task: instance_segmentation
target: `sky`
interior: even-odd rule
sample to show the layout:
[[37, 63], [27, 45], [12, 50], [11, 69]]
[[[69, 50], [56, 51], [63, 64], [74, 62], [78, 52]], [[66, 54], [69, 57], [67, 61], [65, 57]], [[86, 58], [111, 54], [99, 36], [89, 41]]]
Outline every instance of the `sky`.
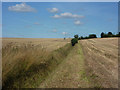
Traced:
[[2, 37], [9, 37], [28, 38], [62, 38], [66, 37], [66, 38], [70, 37], [71, 38], [76, 34], [78, 34], [80, 36], [87, 36], [90, 34], [96, 34], [99, 38], [102, 31], [103, 32], [110, 32], [117, 33], [118, 31], [118, 3], [116, 2], [25, 2], [27, 3], [21, 2], [3, 2], [2, 5]]

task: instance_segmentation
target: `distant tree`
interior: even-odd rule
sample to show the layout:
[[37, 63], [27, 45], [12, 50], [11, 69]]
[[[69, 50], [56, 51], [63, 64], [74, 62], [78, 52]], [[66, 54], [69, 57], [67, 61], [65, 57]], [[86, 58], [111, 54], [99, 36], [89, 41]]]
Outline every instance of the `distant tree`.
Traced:
[[77, 38], [73, 38], [71, 41], [72, 46], [74, 46], [77, 42], [78, 44], [78, 39]]
[[64, 41], [66, 39], [64, 36]]
[[104, 37], [109, 37], [109, 35], [108, 34], [104, 34]]
[[101, 36], [102, 39], [104, 37], [104, 33], [102, 31]]
[[75, 36], [73, 37], [78, 39], [78, 35], [73, 35]]
[[96, 34], [90, 34], [88, 38], [97, 38]]
[[120, 37], [120, 31], [119, 33], [114, 36], [116, 37]]
[[89, 37], [85, 36], [84, 39], [89, 39]]
[[120, 36], [120, 31], [119, 34]]
[[112, 32], [108, 32], [108, 35], [113, 35]]
[[82, 39], [83, 39], [83, 36], [79, 37]]
[[112, 37], [113, 36], [112, 32], [108, 32], [108, 37]]
[[103, 38], [112, 37], [120, 37], [120, 32], [118, 32], [118, 34], [113, 33], [115, 34], [111, 33], [113, 32], [108, 32], [107, 34], [102, 32], [101, 34], [101, 38], [105, 37]]
[[79, 37], [78, 40], [81, 40], [81, 37]]

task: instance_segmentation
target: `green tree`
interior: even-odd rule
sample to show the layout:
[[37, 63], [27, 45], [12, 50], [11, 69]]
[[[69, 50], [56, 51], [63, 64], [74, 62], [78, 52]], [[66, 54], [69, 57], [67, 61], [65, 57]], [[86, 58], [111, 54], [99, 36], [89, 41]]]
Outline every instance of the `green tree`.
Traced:
[[77, 38], [73, 38], [71, 41], [72, 46], [74, 46], [77, 42], [78, 44], [78, 39]]
[[120, 36], [120, 31], [119, 34]]
[[112, 32], [108, 32], [108, 35], [113, 35]]
[[83, 36], [79, 37], [82, 39], [83, 39]]
[[74, 38], [78, 39], [79, 36], [78, 35], [74, 35]]
[[91, 34], [90, 33], [89, 38], [97, 38], [96, 34]]
[[104, 33], [102, 31], [101, 36], [102, 39], [104, 37]]

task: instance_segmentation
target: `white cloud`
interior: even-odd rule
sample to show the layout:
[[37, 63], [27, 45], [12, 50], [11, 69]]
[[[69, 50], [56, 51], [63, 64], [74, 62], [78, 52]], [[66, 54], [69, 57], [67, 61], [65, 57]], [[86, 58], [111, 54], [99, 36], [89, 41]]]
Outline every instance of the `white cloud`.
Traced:
[[63, 35], [67, 35], [69, 33], [65, 32], [62, 32]]
[[52, 9], [48, 8], [48, 11], [52, 13], [58, 13], [59, 10], [56, 8], [50, 8]]
[[77, 20], [73, 23], [76, 25], [81, 25], [82, 23], [78, 20]]
[[74, 14], [67, 12], [63, 13], [59, 14], [61, 15], [57, 15], [51, 16], [54, 18], [83, 18], [85, 16], [81, 15]]
[[8, 9], [9, 11], [22, 12], [36, 12], [36, 10], [30, 6], [25, 3], [20, 3], [22, 4], [17, 4], [14, 6], [9, 6]]

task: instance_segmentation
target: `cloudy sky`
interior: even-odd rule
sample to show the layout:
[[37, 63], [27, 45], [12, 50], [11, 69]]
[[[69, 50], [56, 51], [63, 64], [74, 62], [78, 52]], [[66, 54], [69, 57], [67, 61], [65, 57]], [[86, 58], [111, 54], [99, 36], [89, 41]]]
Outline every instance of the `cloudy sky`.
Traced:
[[2, 8], [2, 24], [3, 28], [2, 29], [3, 37], [14, 37], [33, 38], [55, 38], [72, 37], [76, 34], [78, 34], [81, 36], [86, 36], [93, 33], [98, 35], [97, 36], [99, 37], [101, 32], [107, 32], [112, 31], [110, 32], [117, 33], [118, 31], [118, 7], [117, 2], [113, 2], [93, 3], [95, 2], [88, 3], [78, 2], [80, 3], [72, 2], [55, 2], [57, 3], [51, 2], [47, 3], [47, 2], [31, 2], [22, 3], [8, 2], [4, 2]]

